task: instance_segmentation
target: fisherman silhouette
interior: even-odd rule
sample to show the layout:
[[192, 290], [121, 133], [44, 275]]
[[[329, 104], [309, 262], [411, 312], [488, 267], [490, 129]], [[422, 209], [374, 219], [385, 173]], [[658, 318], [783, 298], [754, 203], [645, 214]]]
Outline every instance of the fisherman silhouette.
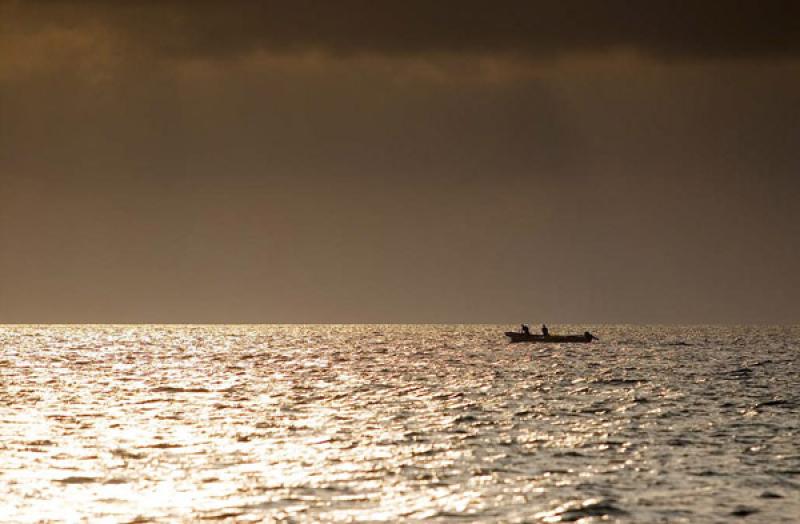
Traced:
[[530, 335], [530, 329], [528, 325], [526, 324], [522, 324], [521, 327], [521, 332], [526, 335]]
[[549, 331], [547, 327], [543, 323], [541, 330], [544, 337], [545, 335], [545, 337], [549, 336]]

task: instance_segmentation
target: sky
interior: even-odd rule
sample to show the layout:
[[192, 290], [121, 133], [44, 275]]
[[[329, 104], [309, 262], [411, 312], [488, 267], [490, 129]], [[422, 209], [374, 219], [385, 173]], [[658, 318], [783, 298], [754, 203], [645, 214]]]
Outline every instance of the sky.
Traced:
[[129, 2], [0, 0], [0, 323], [460, 323], [799, 323], [800, 309], [800, 4], [792, 1], [458, 1]]

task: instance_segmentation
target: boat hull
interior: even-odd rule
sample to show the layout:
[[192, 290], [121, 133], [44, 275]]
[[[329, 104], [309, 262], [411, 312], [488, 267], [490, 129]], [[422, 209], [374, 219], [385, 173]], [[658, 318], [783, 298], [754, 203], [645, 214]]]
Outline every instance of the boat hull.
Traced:
[[542, 335], [528, 334], [516, 332], [506, 332], [505, 335], [509, 337], [512, 343], [517, 342], [551, 343], [588, 343], [592, 340], [583, 335], [552, 335], [546, 336]]

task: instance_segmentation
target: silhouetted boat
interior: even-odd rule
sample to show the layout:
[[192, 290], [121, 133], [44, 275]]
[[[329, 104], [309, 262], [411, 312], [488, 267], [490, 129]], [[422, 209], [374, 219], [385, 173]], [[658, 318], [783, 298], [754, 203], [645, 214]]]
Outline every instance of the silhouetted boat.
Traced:
[[517, 342], [528, 342], [551, 343], [588, 343], [597, 338], [592, 335], [550, 335], [546, 336], [537, 334], [529, 334], [518, 332], [505, 332], [505, 335], [509, 337], [512, 343]]

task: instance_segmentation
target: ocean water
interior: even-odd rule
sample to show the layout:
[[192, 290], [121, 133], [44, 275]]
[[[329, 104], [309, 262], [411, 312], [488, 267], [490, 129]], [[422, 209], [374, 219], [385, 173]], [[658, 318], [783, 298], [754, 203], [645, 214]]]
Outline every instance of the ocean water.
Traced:
[[[0, 326], [0, 522], [251, 522], [428, 521], [531, 522], [800, 522], [800, 327], [691, 327], [587, 326], [602, 340], [589, 345], [508, 344], [502, 334], [513, 326]], [[551, 332], [583, 332], [583, 327], [551, 326]]]

